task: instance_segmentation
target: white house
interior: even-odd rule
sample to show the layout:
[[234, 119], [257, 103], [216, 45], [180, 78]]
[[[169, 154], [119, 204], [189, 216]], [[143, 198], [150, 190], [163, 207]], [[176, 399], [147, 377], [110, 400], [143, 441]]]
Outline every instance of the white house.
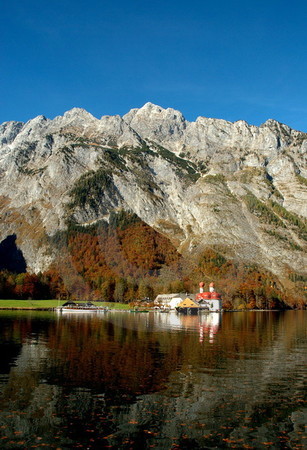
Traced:
[[[155, 305], [165, 308], [175, 309], [178, 304], [182, 302], [188, 295], [187, 293], [173, 293], [169, 294], [159, 294], [154, 301]], [[189, 294], [190, 298], [194, 297]]]

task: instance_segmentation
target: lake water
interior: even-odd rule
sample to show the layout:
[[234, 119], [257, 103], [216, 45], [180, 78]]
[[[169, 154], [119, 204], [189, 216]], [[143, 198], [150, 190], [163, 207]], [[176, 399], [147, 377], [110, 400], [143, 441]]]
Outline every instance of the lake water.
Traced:
[[306, 448], [306, 325], [307, 311], [215, 313], [199, 316], [186, 316], [173, 313], [147, 313], [113, 312], [88, 314], [44, 312], [8, 312], [0, 311], [0, 448], [44, 449], [99, 448], [126, 449], [181, 449], [242, 448], [297, 449]]

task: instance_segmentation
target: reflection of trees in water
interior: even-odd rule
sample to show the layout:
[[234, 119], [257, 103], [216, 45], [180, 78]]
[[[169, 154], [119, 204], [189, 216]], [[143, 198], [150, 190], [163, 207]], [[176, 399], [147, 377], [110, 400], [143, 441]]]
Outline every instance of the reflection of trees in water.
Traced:
[[72, 320], [64, 317], [60, 327], [53, 329], [49, 336], [48, 344], [51, 351], [51, 359], [57, 360], [65, 355], [62, 364], [58, 364], [53, 372], [49, 374], [50, 380], [68, 385], [89, 386], [93, 389], [103, 387], [104, 391], [114, 397], [118, 397], [121, 402], [121, 394], [137, 395], [160, 389], [172, 369], [176, 366], [181, 353], [180, 342], [174, 342], [169, 351], [165, 352], [160, 337], [153, 333], [148, 334], [145, 330], [141, 330], [119, 327], [108, 321], [103, 321], [98, 317], [92, 317], [87, 321], [79, 317]]
[[[191, 349], [191, 359], [184, 361], [180, 371], [174, 372], [170, 377], [165, 390], [157, 394], [143, 396], [141, 400], [132, 405], [127, 412], [124, 421], [125, 429], [110, 438], [110, 443], [115, 446], [119, 444], [124, 435], [133, 440], [138, 430], [142, 430], [150, 445], [156, 438], [168, 448], [171, 444], [170, 436], [177, 437], [175, 442], [184, 448], [193, 442], [194, 448], [204, 448], [208, 446], [224, 447], [227, 443], [238, 446], [244, 442], [249, 442], [257, 447], [263, 446], [265, 442], [273, 442], [280, 447], [288, 441], [293, 445], [302, 445], [303, 419], [302, 407], [304, 404], [303, 367], [304, 347], [294, 353], [290, 351], [299, 335], [304, 336], [304, 325], [302, 321], [298, 324], [294, 315], [287, 320], [281, 315], [275, 326], [271, 326], [271, 347], [264, 347], [268, 343], [269, 335], [263, 327], [262, 347], [257, 350], [262, 354], [260, 358], [253, 352], [238, 353], [237, 357], [221, 359], [213, 370], [212, 361], [205, 360], [201, 368], [196, 364]], [[246, 334], [245, 321], [238, 320]], [[287, 337], [285, 326], [292, 326]]]
[[84, 444], [94, 437], [95, 445], [123, 448], [123, 444], [141, 448], [155, 444], [162, 448], [170, 448], [173, 443], [179, 444], [181, 448], [215, 446], [220, 447], [249, 441], [260, 446], [262, 441], [280, 443], [279, 436], [289, 437], [295, 445], [300, 434], [293, 429], [300, 430], [304, 379], [302, 366], [305, 331], [303, 312], [291, 312], [283, 314], [239, 313], [224, 314], [213, 344], [205, 335], [203, 342], [199, 342], [198, 326], [200, 322], [183, 319], [181, 329], [155, 327], [154, 319], [124, 314], [89, 317], [63, 317], [57, 322], [17, 321], [7, 330], [6, 339], [14, 338], [15, 342], [23, 342], [22, 351], [16, 361], [4, 390], [4, 396], [10, 398], [11, 404], [2, 399], [1, 409], [15, 411], [13, 419], [3, 418], [11, 431], [21, 428], [29, 435], [45, 434], [45, 443], [60, 427], [59, 439]]

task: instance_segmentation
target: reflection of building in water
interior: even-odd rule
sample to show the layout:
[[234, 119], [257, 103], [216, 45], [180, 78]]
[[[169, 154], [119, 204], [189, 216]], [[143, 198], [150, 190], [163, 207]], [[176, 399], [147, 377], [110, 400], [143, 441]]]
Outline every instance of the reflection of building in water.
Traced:
[[171, 312], [167, 314], [164, 314], [158, 313], [154, 315], [154, 323], [155, 329], [171, 329], [182, 328], [182, 317], [176, 313], [175, 312]]
[[221, 323], [222, 317], [222, 313], [203, 313], [196, 315], [184, 315], [178, 314], [174, 312], [171, 312], [167, 314], [162, 314], [158, 313], [154, 315], [154, 329], [177, 329], [194, 330], [195, 334], [199, 332], [200, 337], [198, 341], [203, 342], [205, 336], [209, 336], [209, 342], [213, 342], [215, 336], [219, 330]]
[[204, 336], [208, 336], [210, 341], [208, 342], [213, 343], [215, 336], [217, 333], [219, 329], [221, 321], [221, 314], [213, 313], [209, 313], [211, 314], [203, 314], [198, 317], [200, 317], [199, 330], [199, 341], [203, 343], [204, 337]]

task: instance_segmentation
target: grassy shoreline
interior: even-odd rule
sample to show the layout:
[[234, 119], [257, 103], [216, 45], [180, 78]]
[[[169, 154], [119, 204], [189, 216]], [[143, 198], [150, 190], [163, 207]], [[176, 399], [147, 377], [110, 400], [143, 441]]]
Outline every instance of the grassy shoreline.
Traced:
[[[0, 300], [0, 310], [51, 310], [58, 307], [63, 305], [67, 300]], [[130, 309], [129, 305], [127, 304], [111, 302], [91, 302], [98, 306], [108, 307], [111, 309]]]

